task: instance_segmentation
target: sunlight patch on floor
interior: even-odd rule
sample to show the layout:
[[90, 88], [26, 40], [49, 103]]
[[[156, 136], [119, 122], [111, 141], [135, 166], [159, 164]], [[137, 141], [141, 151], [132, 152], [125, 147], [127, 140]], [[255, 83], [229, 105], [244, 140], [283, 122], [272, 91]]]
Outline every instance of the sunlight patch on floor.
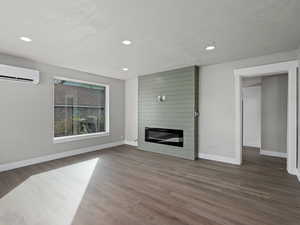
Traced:
[[6, 195], [0, 200], [0, 224], [11, 225], [70, 225], [80, 204], [82, 198], [84, 194], [97, 163], [99, 159], [94, 159], [84, 162], [75, 164], [35, 175], [29, 178], [23, 183]]

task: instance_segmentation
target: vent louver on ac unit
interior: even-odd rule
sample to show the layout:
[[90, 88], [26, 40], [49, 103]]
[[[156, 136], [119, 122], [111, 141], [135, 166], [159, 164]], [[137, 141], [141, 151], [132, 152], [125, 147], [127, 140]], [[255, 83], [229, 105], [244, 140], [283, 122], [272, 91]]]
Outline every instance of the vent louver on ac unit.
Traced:
[[39, 71], [30, 69], [17, 67], [0, 64], [0, 79], [11, 80], [16, 81], [31, 82], [34, 84], [38, 84], [39, 82]]

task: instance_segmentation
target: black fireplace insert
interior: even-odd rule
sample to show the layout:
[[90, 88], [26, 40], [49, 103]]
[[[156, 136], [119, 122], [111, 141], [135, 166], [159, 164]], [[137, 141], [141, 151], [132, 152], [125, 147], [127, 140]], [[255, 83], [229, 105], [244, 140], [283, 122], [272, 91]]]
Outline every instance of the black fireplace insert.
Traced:
[[145, 141], [147, 142], [151, 142], [161, 144], [169, 145], [174, 146], [183, 147], [184, 142], [183, 137], [183, 130], [172, 129], [158, 128], [152, 128], [146, 127], [145, 130]]

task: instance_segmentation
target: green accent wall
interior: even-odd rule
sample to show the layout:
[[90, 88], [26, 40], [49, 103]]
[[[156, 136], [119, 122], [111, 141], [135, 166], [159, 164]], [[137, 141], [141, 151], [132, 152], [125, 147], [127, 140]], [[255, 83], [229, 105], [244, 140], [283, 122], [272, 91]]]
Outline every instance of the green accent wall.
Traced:
[[[193, 160], [198, 157], [198, 117], [193, 116], [195, 112], [198, 112], [199, 80], [199, 70], [197, 66], [188, 67], [164, 72], [141, 76], [138, 79], [139, 86], [138, 101], [138, 145], [139, 149], [183, 158]], [[180, 129], [184, 130], [184, 147], [179, 147], [159, 144], [155, 143], [145, 142], [145, 127], [150, 127], [174, 129]], [[160, 103], [156, 98], [160, 95], [166, 95], [166, 101]]]

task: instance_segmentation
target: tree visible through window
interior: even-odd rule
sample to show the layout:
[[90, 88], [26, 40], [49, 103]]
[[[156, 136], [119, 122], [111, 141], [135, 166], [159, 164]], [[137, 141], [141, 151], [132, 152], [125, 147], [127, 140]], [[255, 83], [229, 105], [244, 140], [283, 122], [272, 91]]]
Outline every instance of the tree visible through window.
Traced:
[[66, 80], [56, 79], [54, 81], [54, 124], [54, 137], [60, 137], [78, 135], [93, 133], [105, 132], [106, 130], [105, 124], [106, 120], [105, 115], [106, 87], [104, 86], [70, 81]]

